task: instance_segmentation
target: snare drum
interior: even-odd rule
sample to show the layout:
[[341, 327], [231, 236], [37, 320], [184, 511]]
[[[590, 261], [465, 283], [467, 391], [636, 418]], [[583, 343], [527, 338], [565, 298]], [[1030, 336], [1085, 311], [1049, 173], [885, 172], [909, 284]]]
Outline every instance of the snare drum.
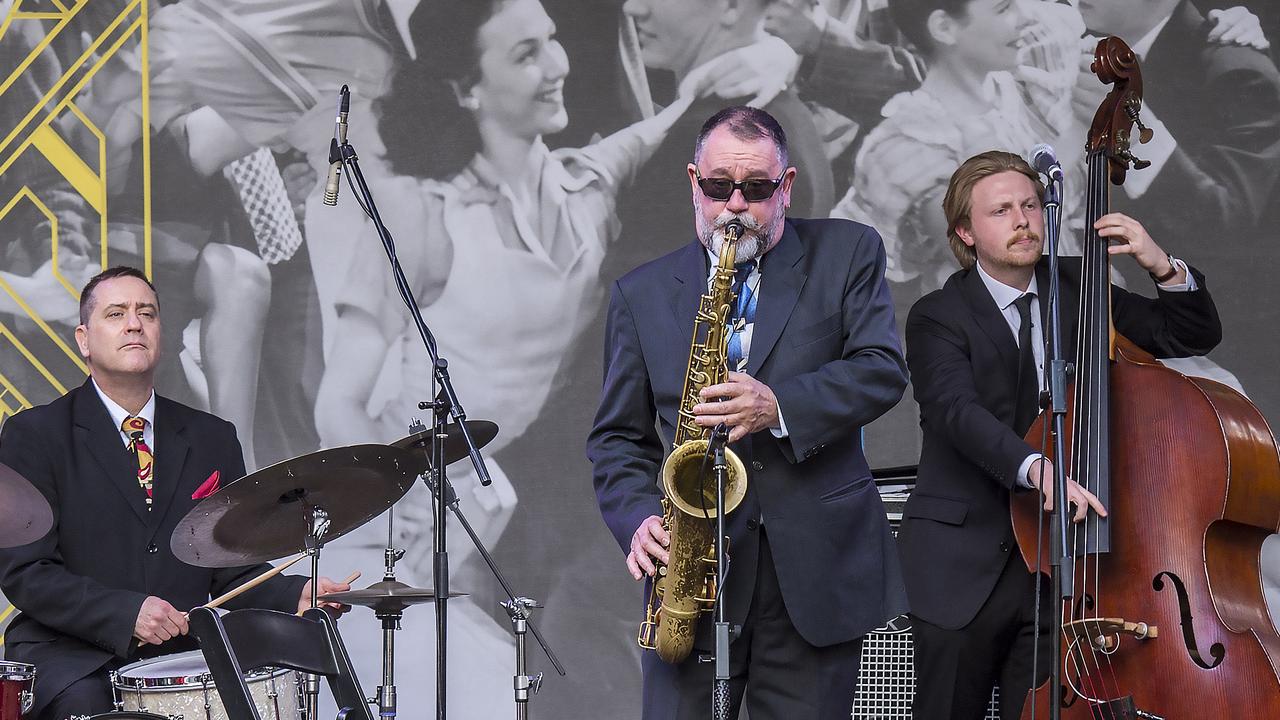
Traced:
[[[111, 675], [118, 708], [125, 710], [146, 712], [192, 720], [229, 720], [203, 656], [200, 650], [143, 660], [123, 667]], [[262, 668], [246, 674], [245, 680], [261, 720], [298, 720], [300, 705], [300, 686], [296, 672], [286, 669]]]
[[34, 666], [24, 663], [0, 661], [0, 720], [20, 720], [30, 709], [34, 700], [33, 690], [36, 670]]

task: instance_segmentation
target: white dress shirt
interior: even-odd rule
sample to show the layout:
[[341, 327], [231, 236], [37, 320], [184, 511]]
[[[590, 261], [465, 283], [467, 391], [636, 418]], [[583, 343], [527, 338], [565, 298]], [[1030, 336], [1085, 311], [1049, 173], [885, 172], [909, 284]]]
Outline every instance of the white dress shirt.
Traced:
[[147, 422], [143, 432], [143, 439], [154, 456], [156, 451], [154, 426], [155, 398], [154, 390], [138, 414], [133, 416], [125, 409], [105, 394], [95, 381], [93, 381], [94, 388], [104, 404], [125, 446], [130, 445], [131, 439], [128, 434], [123, 431], [122, 426], [125, 420], [130, 417], [140, 417]]

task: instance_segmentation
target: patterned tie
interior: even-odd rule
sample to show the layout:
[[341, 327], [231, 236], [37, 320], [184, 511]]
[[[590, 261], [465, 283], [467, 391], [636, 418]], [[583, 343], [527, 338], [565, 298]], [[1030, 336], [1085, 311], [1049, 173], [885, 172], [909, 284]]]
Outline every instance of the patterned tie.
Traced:
[[302, 243], [303, 238], [275, 158], [268, 148], [259, 148], [253, 152], [227, 165], [223, 173], [235, 186], [247, 215], [258, 246], [260, 256], [269, 264], [276, 264], [291, 258]]
[[1033, 319], [1030, 309], [1035, 293], [1024, 293], [1014, 303], [1020, 318], [1018, 337], [1019, 353], [1019, 363], [1015, 405], [1015, 422], [1014, 429], [1020, 434], [1025, 434], [1038, 413], [1039, 382], [1036, 370], [1032, 340]]
[[737, 295], [734, 311], [730, 319], [731, 325], [727, 349], [727, 364], [730, 371], [744, 371], [749, 349], [749, 337], [745, 337], [753, 326], [757, 300], [756, 292], [748, 285], [748, 280], [755, 266], [754, 262], [746, 262], [735, 265], [735, 284]]
[[150, 511], [152, 507], [153, 481], [153, 454], [144, 439], [144, 432], [147, 422], [144, 418], [137, 417], [127, 417], [122, 423], [122, 431], [127, 434], [130, 439], [129, 450], [135, 454], [138, 465], [137, 477], [140, 485], [145, 491], [147, 496], [146, 501], [147, 510]]

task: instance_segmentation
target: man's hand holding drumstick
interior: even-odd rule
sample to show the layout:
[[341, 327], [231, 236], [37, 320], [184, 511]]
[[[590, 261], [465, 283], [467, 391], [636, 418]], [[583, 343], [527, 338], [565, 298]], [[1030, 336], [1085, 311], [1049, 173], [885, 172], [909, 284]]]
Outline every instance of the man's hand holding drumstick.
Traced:
[[[153, 644], [158, 645], [180, 635], [186, 635], [189, 630], [186, 613], [179, 611], [167, 601], [155, 596], [148, 596], [141, 606], [135, 625], [134, 636], [139, 639], [138, 645]], [[306, 556], [305, 552], [208, 602], [205, 607], [217, 607], [280, 573]], [[323, 576], [319, 580], [319, 595], [350, 590], [350, 584], [360, 576], [359, 571], [352, 573], [344, 582], [337, 582]], [[301, 590], [297, 611], [299, 615], [311, 606], [311, 580]], [[322, 602], [318, 604], [336, 618], [349, 610], [349, 606], [332, 602]]]

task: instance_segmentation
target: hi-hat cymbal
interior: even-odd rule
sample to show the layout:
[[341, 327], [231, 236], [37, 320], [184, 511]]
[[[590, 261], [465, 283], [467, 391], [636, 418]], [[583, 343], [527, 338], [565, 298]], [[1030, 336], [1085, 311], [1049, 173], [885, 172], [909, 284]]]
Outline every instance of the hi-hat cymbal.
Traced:
[[[399, 582], [384, 580], [365, 589], [331, 593], [319, 596], [318, 600], [369, 607], [379, 614], [398, 613], [410, 606], [432, 602], [437, 598], [434, 590], [412, 587]], [[449, 598], [466, 596], [468, 593], [450, 592]]]
[[52, 510], [45, 496], [20, 474], [5, 464], [0, 463], [0, 513], [0, 548], [16, 547], [34, 542], [44, 536], [53, 526]]
[[[391, 443], [391, 446], [408, 450], [420, 474], [430, 469], [431, 463], [430, 454], [431, 450], [432, 428], [417, 432]], [[463, 436], [456, 423], [448, 423], [445, 427], [444, 453], [446, 465], [468, 457], [468, 449]], [[492, 422], [483, 420], [467, 420], [466, 425], [478, 450], [488, 444], [498, 434], [498, 425]]]
[[334, 540], [382, 513], [408, 491], [418, 475], [405, 450], [384, 445], [369, 444], [328, 449], [290, 459], [262, 469], [233, 482], [198, 503], [177, 525], [170, 541], [174, 553], [181, 560], [200, 567], [228, 567], [258, 563], [305, 551], [313, 507], [327, 512], [329, 526], [320, 539], [323, 544]]

